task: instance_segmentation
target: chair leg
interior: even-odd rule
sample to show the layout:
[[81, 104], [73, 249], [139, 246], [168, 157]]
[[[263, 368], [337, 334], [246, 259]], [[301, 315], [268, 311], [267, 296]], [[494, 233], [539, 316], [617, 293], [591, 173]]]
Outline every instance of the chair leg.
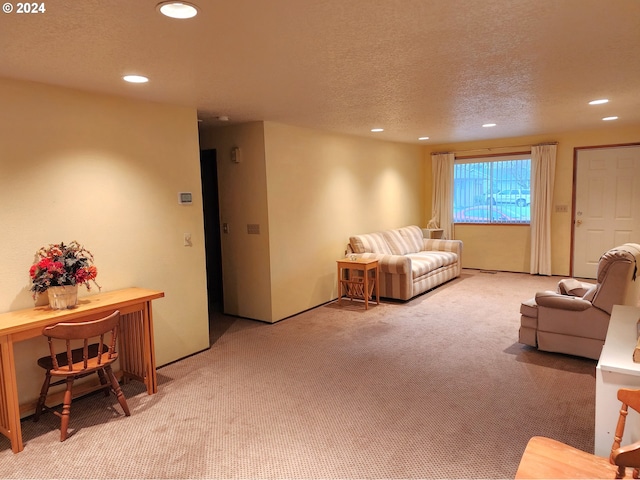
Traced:
[[36, 422], [38, 421], [44, 407], [51, 379], [50, 371], [47, 371], [45, 375], [45, 379], [41, 389], [40, 395], [37, 403], [33, 420]]
[[105, 398], [106, 397], [108, 397], [110, 392], [110, 388], [109, 386], [103, 369], [98, 369], [97, 372], [100, 382], [101, 385], [104, 385], [105, 388], [103, 389]]
[[67, 431], [69, 423], [71, 402], [72, 400], [72, 390], [74, 379], [74, 377], [70, 376], [66, 380], [66, 385], [67, 387], [64, 395], [63, 406], [61, 416], [61, 427], [60, 442], [66, 440], [67, 436]]
[[129, 408], [127, 404], [126, 399], [116, 378], [112, 370], [110, 364], [104, 369], [109, 377], [111, 381], [112, 388], [126, 416], [130, 416]]

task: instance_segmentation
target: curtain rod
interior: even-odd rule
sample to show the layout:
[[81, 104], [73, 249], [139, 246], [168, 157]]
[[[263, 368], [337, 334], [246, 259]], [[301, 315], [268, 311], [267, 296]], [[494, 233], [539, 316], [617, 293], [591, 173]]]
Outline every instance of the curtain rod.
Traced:
[[534, 146], [553, 145], [557, 145], [559, 142], [544, 142], [546, 143], [541, 143], [533, 145], [529, 144], [521, 145], [515, 145], [494, 147], [476, 148], [478, 149], [461, 150], [446, 152], [434, 152], [430, 155], [444, 154], [451, 153], [455, 154], [471, 152], [482, 151], [487, 151], [491, 152], [493, 150], [502, 149], [529, 148]]

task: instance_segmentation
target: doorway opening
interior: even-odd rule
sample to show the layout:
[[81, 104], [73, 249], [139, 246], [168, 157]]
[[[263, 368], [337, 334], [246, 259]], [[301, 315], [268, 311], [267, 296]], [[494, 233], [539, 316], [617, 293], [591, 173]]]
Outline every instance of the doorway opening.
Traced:
[[214, 330], [215, 325], [212, 325], [214, 317], [221, 314], [224, 310], [223, 299], [222, 260], [221, 250], [219, 202], [218, 193], [217, 158], [216, 149], [201, 150], [200, 155], [204, 226], [207, 286], [210, 333]]

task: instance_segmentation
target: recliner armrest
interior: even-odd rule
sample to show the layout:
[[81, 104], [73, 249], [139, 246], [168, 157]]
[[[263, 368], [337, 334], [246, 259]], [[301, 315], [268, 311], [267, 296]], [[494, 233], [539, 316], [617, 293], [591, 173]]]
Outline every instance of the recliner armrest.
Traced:
[[579, 297], [564, 295], [551, 291], [543, 291], [541, 292], [537, 292], [535, 296], [535, 301], [538, 306], [575, 311], [582, 311], [592, 307], [592, 303]]

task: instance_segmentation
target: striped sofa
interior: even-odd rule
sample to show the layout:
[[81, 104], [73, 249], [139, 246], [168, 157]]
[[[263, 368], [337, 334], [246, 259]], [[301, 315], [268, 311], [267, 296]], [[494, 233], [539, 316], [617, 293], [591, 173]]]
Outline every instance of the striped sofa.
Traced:
[[348, 251], [362, 258], [378, 258], [380, 273], [379, 279], [380, 297], [407, 300], [459, 276], [461, 272], [462, 241], [456, 240], [424, 239], [421, 228], [417, 226], [409, 226], [401, 228], [373, 233], [350, 236]]

